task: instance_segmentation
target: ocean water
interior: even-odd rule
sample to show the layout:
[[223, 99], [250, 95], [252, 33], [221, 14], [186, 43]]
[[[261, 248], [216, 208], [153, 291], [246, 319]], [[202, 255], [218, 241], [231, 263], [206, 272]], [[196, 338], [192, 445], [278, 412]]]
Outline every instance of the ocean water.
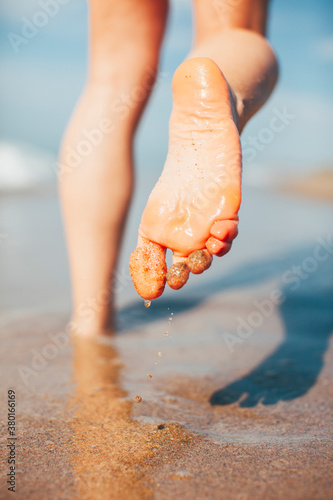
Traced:
[[[65, 0], [52, 16], [37, 18], [42, 10], [43, 0], [19, 1], [3, 3], [0, 10], [2, 20], [0, 29], [1, 45], [0, 59], [3, 74], [0, 84], [0, 191], [24, 190], [56, 183], [55, 164], [62, 134], [85, 80], [87, 52], [87, 6], [83, 0]], [[280, 63], [280, 81], [271, 99], [245, 129], [242, 139], [243, 145], [245, 182], [253, 186], [266, 186], [278, 182], [280, 176], [332, 167], [333, 145], [331, 138], [333, 107], [331, 84], [333, 77], [333, 32], [332, 28], [333, 2], [324, 0], [319, 3], [314, 0], [282, 0], [272, 3], [269, 30], [269, 38], [277, 53]], [[136, 158], [139, 182], [149, 174], [152, 184], [158, 177], [167, 152], [168, 120], [172, 104], [171, 83], [173, 73], [190, 50], [193, 32], [191, 6], [189, 1], [172, 0], [167, 32], [161, 58], [160, 77], [138, 132], [136, 142]], [[276, 113], [287, 113], [290, 118], [281, 132], [273, 134], [269, 122]], [[255, 138], [257, 147], [250, 147]]]
[[49, 168], [54, 160], [54, 156], [49, 151], [40, 149], [29, 144], [10, 142], [0, 142], [0, 192], [10, 192], [38, 188], [42, 189], [55, 184], [56, 180], [56, 171]]

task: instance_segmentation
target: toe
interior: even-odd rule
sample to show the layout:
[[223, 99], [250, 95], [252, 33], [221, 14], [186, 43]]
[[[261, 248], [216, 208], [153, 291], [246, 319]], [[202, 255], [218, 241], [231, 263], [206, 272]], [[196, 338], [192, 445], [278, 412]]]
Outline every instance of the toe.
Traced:
[[230, 251], [232, 243], [224, 242], [224, 246], [220, 251], [220, 252], [216, 254], [217, 257], [221, 257], [228, 253]]
[[207, 241], [206, 243], [206, 247], [211, 255], [221, 256], [226, 254], [230, 249], [232, 244], [226, 241], [221, 241], [218, 239], [214, 237], [210, 237]]
[[131, 277], [135, 287], [139, 295], [146, 300], [152, 300], [157, 298], [163, 293], [165, 285], [167, 268], [165, 261], [165, 248], [158, 244], [139, 236], [137, 248], [132, 252], [129, 265]]
[[185, 285], [188, 280], [189, 276], [189, 269], [184, 258], [174, 257], [173, 259], [173, 263], [170, 267], [167, 273], [166, 278], [168, 284], [172, 289], [177, 290], [181, 288]]
[[216, 221], [212, 226], [210, 232], [211, 235], [221, 241], [225, 241], [230, 242], [237, 236], [238, 232], [238, 221], [230, 220], [226, 220], [222, 221]]
[[208, 251], [209, 250], [203, 249], [205, 250], [198, 250], [193, 252], [188, 256], [187, 261], [187, 265], [190, 271], [194, 274], [200, 274], [206, 270], [211, 266], [212, 261], [212, 257]]

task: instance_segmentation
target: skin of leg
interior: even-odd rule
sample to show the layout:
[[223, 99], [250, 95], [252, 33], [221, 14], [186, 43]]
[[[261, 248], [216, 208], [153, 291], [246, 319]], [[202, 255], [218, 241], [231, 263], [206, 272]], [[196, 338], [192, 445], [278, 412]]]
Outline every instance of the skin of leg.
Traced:
[[[219, 15], [217, 1], [195, 0], [194, 4], [197, 29], [195, 44], [187, 62], [183, 63], [176, 72], [173, 83], [174, 93], [174, 107], [170, 122], [169, 153], [164, 170], [150, 197], [140, 225], [138, 247], [134, 254], [144, 245], [154, 242], [162, 248], [172, 248], [176, 269], [169, 268], [167, 278], [171, 288], [178, 289], [186, 283], [188, 275], [181, 263], [185, 263], [193, 273], [199, 274], [211, 265], [207, 253], [219, 256], [226, 254], [230, 249], [232, 241], [237, 236], [238, 212], [241, 193], [241, 168], [239, 135], [250, 118], [266, 101], [273, 89], [277, 79], [277, 64], [273, 51], [264, 37], [267, 9], [267, 0], [232, 0], [234, 8], [230, 8], [224, 17]], [[222, 217], [212, 219], [213, 224], [206, 237], [202, 228], [205, 224], [204, 218], [210, 218], [217, 205], [203, 209], [201, 225], [191, 223], [183, 235], [200, 232], [205, 241], [193, 243], [194, 259], [189, 248], [185, 250], [179, 238], [175, 245], [175, 228], [182, 235], [179, 219], [179, 196], [174, 194], [177, 184], [177, 176], [170, 182], [170, 172], [178, 172], [183, 189], [188, 192], [191, 178], [197, 177], [193, 169], [188, 173], [179, 174], [181, 161], [187, 170], [191, 162], [205, 170], [205, 164], [212, 173], [210, 165], [216, 161], [213, 157], [221, 146], [221, 153], [216, 156], [225, 158], [229, 164], [224, 164], [223, 168], [230, 172], [230, 165], [235, 167], [231, 177], [231, 196], [220, 213]], [[198, 159], [198, 152], [183, 153], [188, 145], [185, 140], [196, 133], [199, 115], [201, 122], [201, 135], [205, 140], [199, 146], [208, 148], [208, 154]], [[153, 277], [147, 276], [149, 287], [149, 297], [145, 296], [146, 292], [145, 286], [136, 284], [136, 274], [132, 272], [132, 278], [140, 295], [149, 299], [158, 297], [163, 291], [164, 286], [153, 287]], [[230, 155], [223, 148], [219, 131], [223, 125], [230, 130], [224, 137], [225, 145], [234, 143], [234, 154]], [[183, 212], [187, 214], [187, 223], [191, 216], [191, 199], [188, 195], [189, 204], [183, 203]], [[171, 206], [176, 206], [173, 219], [166, 222], [164, 215]], [[213, 134], [208, 138], [205, 121], [200, 118], [205, 117]], [[162, 253], [160, 253], [160, 270], [165, 265]], [[214, 98], [216, 111], [206, 115], [207, 109], [212, 110], [214, 106]], [[222, 190], [219, 198], [225, 198], [227, 192]], [[230, 201], [236, 196], [238, 203]], [[201, 93], [206, 98], [196, 98]], [[212, 160], [206, 161], [212, 152]], [[236, 128], [236, 138], [232, 125]], [[168, 199], [162, 204], [163, 197]], [[215, 120], [221, 120], [219, 126]], [[158, 281], [161, 285], [161, 274]]]
[[196, 24], [196, 34], [194, 47], [188, 57], [209, 57], [218, 65], [227, 81], [232, 92], [233, 102], [236, 109], [235, 119], [240, 134], [248, 121], [264, 104], [272, 92], [277, 81], [278, 75], [278, 67], [274, 52], [265, 37], [267, 20], [268, 0], [194, 0], [194, 8]]
[[216, 33], [220, 33], [222, 30], [235, 28], [253, 31], [265, 36], [266, 32], [268, 4], [270, 0], [193, 0], [196, 30], [196, 44], [199, 44]]
[[59, 186], [70, 264], [73, 299], [73, 326], [83, 335], [107, 332], [112, 324], [112, 283], [124, 225], [133, 187], [132, 143], [135, 130], [152, 88], [157, 70], [160, 47], [162, 42], [168, 11], [167, 0], [90, 0], [90, 64], [86, 86], [64, 136], [59, 163]]

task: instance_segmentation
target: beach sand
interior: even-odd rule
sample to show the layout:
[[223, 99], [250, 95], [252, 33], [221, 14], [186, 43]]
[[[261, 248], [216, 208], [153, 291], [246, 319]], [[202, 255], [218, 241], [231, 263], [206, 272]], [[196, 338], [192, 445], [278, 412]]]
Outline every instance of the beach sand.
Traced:
[[[127, 262], [135, 241], [136, 214], [130, 220], [119, 269], [118, 292], [118, 331], [112, 338], [95, 341], [69, 337], [65, 330], [70, 306], [68, 273], [58, 203], [55, 195], [28, 195], [2, 197], [1, 203], [1, 291], [2, 295], [1, 328], [1, 475], [0, 498], [13, 498], [6, 485], [7, 463], [6, 395], [9, 388], [16, 391], [17, 446], [16, 499], [194, 499], [333, 499], [332, 455], [333, 347], [330, 337], [333, 330], [333, 293], [332, 205], [323, 201], [299, 199], [277, 193], [245, 189], [239, 235], [231, 254], [214, 263], [213, 271], [190, 278], [188, 286], [178, 292], [169, 291], [147, 310], [128, 280]], [[143, 399], [139, 404], [133, 400], [137, 395]]]
[[307, 175], [295, 180], [287, 185], [284, 186], [285, 191], [296, 194], [328, 201], [333, 202], [333, 169], [323, 169], [321, 171]]

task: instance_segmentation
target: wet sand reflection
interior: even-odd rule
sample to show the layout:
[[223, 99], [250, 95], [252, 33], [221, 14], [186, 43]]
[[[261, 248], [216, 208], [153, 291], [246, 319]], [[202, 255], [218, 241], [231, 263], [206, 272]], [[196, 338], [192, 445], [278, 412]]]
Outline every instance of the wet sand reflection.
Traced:
[[71, 459], [76, 493], [80, 499], [118, 498], [125, 499], [147, 499], [154, 498], [153, 485], [153, 474], [156, 467], [171, 458], [178, 460], [185, 450], [177, 451], [180, 443], [190, 446], [192, 440], [188, 433], [178, 424], [167, 424], [162, 426], [142, 424], [130, 419], [133, 403], [126, 398], [126, 393], [121, 386], [121, 377], [122, 363], [111, 340], [103, 341], [74, 337], [73, 342], [74, 352], [73, 361], [75, 390], [68, 409], [72, 416], [71, 425], [73, 455]]

